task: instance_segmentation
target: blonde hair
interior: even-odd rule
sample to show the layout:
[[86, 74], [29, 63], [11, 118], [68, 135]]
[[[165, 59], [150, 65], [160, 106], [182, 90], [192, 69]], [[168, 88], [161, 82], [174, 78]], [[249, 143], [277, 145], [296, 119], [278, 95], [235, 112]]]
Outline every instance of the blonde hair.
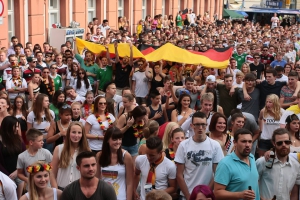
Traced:
[[77, 122], [72, 122], [69, 126], [67, 130], [66, 137], [64, 143], [64, 144], [60, 157], [58, 165], [59, 168], [67, 168], [70, 162], [71, 157], [72, 159], [71, 151], [72, 141], [70, 140], [70, 136], [71, 128], [74, 126], [80, 126], [80, 127], [82, 131], [82, 137], [79, 143], [78, 150], [78, 155], [80, 152], [87, 151], [91, 151], [88, 144], [84, 128], [81, 123], [76, 121]]
[[179, 70], [174, 66], [172, 66], [169, 71], [177, 72], [176, 73], [176, 77], [175, 75], [176, 81], [176, 82], [180, 82], [181, 81], [180, 76]]
[[[241, 73], [242, 71], [245, 75], [246, 74], [251, 72], [250, 67], [248, 63], [243, 63], [241, 67]], [[243, 66], [245, 65], [247, 67], [248, 71], [246, 72], [243, 72]]]
[[171, 130], [174, 126], [178, 126], [179, 128], [179, 125], [175, 122], [169, 122], [166, 126], [163, 137], [162, 141], [163, 143], [163, 149], [168, 149], [171, 142]]
[[[37, 171], [39, 172], [35, 172], [29, 173], [28, 184], [28, 188], [29, 200], [36, 200], [40, 199], [38, 197], [37, 189], [38, 190], [34, 182], [34, 175], [42, 171]], [[45, 164], [45, 162], [39, 161], [37, 162], [36, 162], [30, 165], [31, 166], [37, 165], [41, 165]], [[47, 171], [49, 174], [49, 181], [50, 179], [50, 171], [44, 170]]]
[[244, 73], [240, 71], [238, 71], [235, 76], [236, 77], [240, 77], [240, 76], [244, 77]]
[[157, 121], [153, 120], [149, 120], [146, 125], [143, 129], [143, 135], [145, 138], [146, 139], [147, 139], [152, 136], [156, 136], [159, 129], [159, 125]]
[[274, 120], [280, 120], [282, 112], [281, 114], [281, 107], [279, 101], [279, 97], [275, 94], [271, 94], [266, 97], [266, 102], [268, 99], [273, 103], [273, 107], [271, 111], [268, 111], [268, 110], [265, 105], [265, 108], [264, 106], [263, 117], [267, 117], [268, 114], [274, 117]]

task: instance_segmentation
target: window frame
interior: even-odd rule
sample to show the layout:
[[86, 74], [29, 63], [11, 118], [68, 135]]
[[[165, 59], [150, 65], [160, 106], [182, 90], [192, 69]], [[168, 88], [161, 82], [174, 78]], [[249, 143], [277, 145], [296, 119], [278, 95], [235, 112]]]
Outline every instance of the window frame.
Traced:
[[[92, 22], [93, 18], [96, 17], [96, 0], [88, 0], [87, 7], [87, 14], [88, 22]], [[92, 3], [93, 5], [92, 6], [94, 7], [89, 7], [89, 3], [90, 1], [94, 2]], [[89, 19], [89, 13], [92, 13], [93, 15], [91, 19]]]
[[[8, 21], [8, 38], [10, 42], [12, 36], [15, 36], [15, 23], [14, 19], [15, 21], [14, 12], [14, 0], [9, 0], [7, 1], [8, 5], [10, 2], [11, 8], [11, 10], [10, 10], [6, 10], [8, 11], [7, 17]], [[11, 20], [9, 20], [9, 15], [10, 17]], [[7, 9], [10, 7], [8, 6], [7, 6]], [[11, 31], [10, 29], [11, 27]]]
[[[117, 9], [118, 16], [116, 17], [123, 17], [124, 15], [124, 0], [119, 0], [118, 0], [118, 4]], [[122, 4], [120, 7], [119, 2], [120, 1], [122, 2]], [[121, 11], [121, 14], [118, 13]]]
[[[48, 15], [48, 19], [49, 27], [52, 27], [52, 24], [59, 23], [60, 23], [60, 1], [58, 0], [52, 0], [53, 2], [56, 1], [56, 3], [57, 7], [55, 8], [51, 6], [50, 5], [51, 0], [49, 0]], [[51, 22], [51, 14], [57, 14], [57, 22]]]
[[147, 15], [147, 0], [142, 0], [142, 19], [145, 19]]

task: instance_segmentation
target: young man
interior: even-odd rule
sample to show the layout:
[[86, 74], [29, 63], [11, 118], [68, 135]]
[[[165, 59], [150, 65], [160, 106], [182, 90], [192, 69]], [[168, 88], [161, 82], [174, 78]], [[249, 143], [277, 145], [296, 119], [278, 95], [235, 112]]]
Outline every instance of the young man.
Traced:
[[[216, 199], [220, 200], [247, 199], [256, 200], [260, 200], [258, 184], [258, 172], [256, 168], [254, 156], [251, 154], [252, 142], [252, 133], [248, 130], [243, 128], [236, 131], [234, 135], [234, 141], [235, 151], [230, 154], [223, 159], [221, 161], [218, 165], [215, 175], [214, 184], [214, 192]], [[251, 189], [248, 187], [251, 186]]]
[[77, 170], [79, 170], [81, 175], [80, 179], [73, 182], [64, 188], [61, 199], [72, 200], [117, 200], [116, 193], [111, 185], [96, 177], [97, 167], [96, 157], [94, 153], [88, 151], [86, 152], [82, 152], [78, 154], [76, 158]]
[[18, 67], [14, 67], [12, 70], [12, 77], [6, 81], [6, 90], [8, 93], [9, 99], [11, 103], [13, 103], [15, 99], [18, 95], [23, 96], [25, 99], [25, 91], [27, 91], [27, 83], [25, 79], [20, 76], [20, 68]]
[[[29, 174], [26, 170], [27, 167], [33, 163], [37, 162], [38, 161], [43, 161], [47, 163], [51, 163], [52, 159], [52, 154], [46, 149], [42, 148], [43, 146], [43, 133], [36, 129], [32, 128], [26, 132], [26, 138], [28, 142], [28, 146], [29, 146], [27, 150], [20, 154], [19, 154], [17, 162], [17, 177], [28, 184], [29, 184], [28, 179]], [[55, 178], [51, 172], [50, 174], [50, 179], [51, 187], [53, 187], [57, 188], [57, 186]]]
[[97, 27], [100, 28], [101, 31], [104, 37], [106, 38], [106, 34], [109, 29], [110, 31], [110, 28], [108, 24], [108, 20], [104, 19], [102, 22], [102, 24]]
[[294, 71], [291, 71], [288, 75], [288, 84], [282, 87], [280, 93], [280, 103], [281, 107], [285, 109], [293, 105], [297, 105], [298, 104], [298, 100], [296, 100], [292, 97], [296, 89], [298, 78], [298, 73]]
[[261, 57], [261, 63], [265, 65], [268, 64], [270, 64], [273, 60], [274, 62], [274, 58], [273, 55], [269, 54], [269, 48], [265, 46], [262, 48], [262, 53], [260, 57]]
[[[174, 193], [177, 189], [176, 184], [176, 167], [174, 163], [163, 155], [163, 145], [161, 139], [158, 137], [150, 137], [146, 142], [147, 149], [146, 151], [146, 155], [141, 155], [136, 158], [135, 162], [134, 185], [134, 191], [136, 191], [137, 186], [139, 181], [141, 186], [141, 194], [140, 199], [145, 200], [145, 196], [146, 194], [145, 189], [149, 186], [156, 190], [163, 190], [170, 194]], [[135, 192], [135, 199], [138, 199], [139, 195]]]
[[146, 109], [148, 114], [148, 118], [151, 120], [154, 120], [158, 122], [160, 126], [169, 120], [168, 119], [168, 118], [166, 110], [164, 105], [161, 104], [161, 95], [157, 92], [155, 93], [150, 93], [151, 105], [149, 105]]
[[[259, 174], [259, 185], [260, 195], [261, 199], [272, 199], [275, 194], [277, 199], [298, 199], [298, 185], [300, 185], [300, 165], [298, 161], [289, 155], [290, 151], [291, 140], [288, 129], [280, 128], [274, 131], [272, 137], [272, 144], [273, 142], [276, 157], [274, 161], [271, 169], [266, 168], [266, 161], [264, 157], [259, 158], [256, 162], [257, 169]], [[294, 186], [297, 189], [293, 189]]]
[[78, 102], [82, 104], [84, 103], [85, 99], [86, 98], [82, 97], [76, 93], [76, 92], [72, 86], [66, 86], [65, 89], [66, 97], [67, 95], [66, 102], [69, 106], [70, 105], [74, 102]]
[[146, 64], [145, 61], [146, 60], [141, 59], [137, 61], [137, 62], [139, 69], [139, 70], [133, 73], [132, 80], [132, 90], [136, 97], [136, 100], [139, 105], [141, 105], [143, 101], [146, 101], [147, 96], [149, 92], [150, 87], [150, 83], [151, 83], [145, 74], [145, 69], [144, 65]]
[[264, 75], [263, 73], [265, 68], [265, 65], [260, 62], [261, 57], [260, 57], [258, 53], [257, 53], [253, 55], [254, 59], [254, 62], [249, 65], [250, 67], [250, 71], [256, 75], [256, 79], [262, 79]]
[[47, 65], [44, 61], [43, 63], [44, 55], [43, 57], [43, 52], [39, 51], [38, 50], [35, 54], [35, 56], [37, 60], [36, 68], [37, 68], [41, 70], [46, 67], [47, 67]]
[[283, 59], [284, 53], [282, 52], [278, 52], [276, 56], [276, 60], [274, 60], [273, 63], [272, 61], [270, 65], [273, 69], [275, 66], [280, 66], [284, 67], [287, 62], [284, 60]]
[[276, 80], [276, 81], [287, 82], [288, 82], [288, 78], [285, 74], [284, 76], [284, 68], [280, 66], [277, 66], [273, 69], [275, 69], [277, 73]]
[[[11, 37], [11, 40], [12, 46], [9, 47], [7, 51], [7, 56], [12, 55], [10, 54], [15, 54], [14, 47], [15, 45], [19, 44], [18, 38], [16, 36], [12, 36], [14, 37]], [[21, 49], [21, 54], [24, 54], [24, 51], [25, 50]]]
[[294, 114], [296, 114], [300, 119], [300, 91], [297, 95], [297, 100], [296, 98], [297, 104], [295, 105], [293, 105], [286, 109], [282, 115], [279, 122], [281, 128], [285, 128], [286, 124], [286, 118], [291, 115]]
[[201, 112], [197, 112], [193, 114], [191, 126], [193, 129], [195, 134], [188, 139], [181, 142], [176, 153], [175, 157], [175, 161], [177, 164], [177, 181], [181, 191], [180, 195], [185, 199], [190, 199], [190, 195], [194, 187], [201, 184], [208, 185], [212, 188], [213, 184], [213, 174], [217, 166], [217, 165], [224, 156], [220, 144], [216, 141], [209, 138], [206, 134], [207, 121], [206, 114]]
[[18, 66], [18, 61], [17, 57], [13, 54], [9, 55], [8, 57], [10, 65], [8, 68], [4, 69], [3, 74], [3, 83], [5, 84], [7, 80], [9, 80], [12, 76], [12, 68]]
[[247, 54], [245, 53], [243, 53], [243, 49], [240, 45], [238, 48], [237, 46], [237, 52], [233, 54], [233, 56], [231, 57], [235, 58], [235, 59], [237, 62], [237, 67], [240, 71], [241, 69], [241, 67], [244, 62], [245, 64]]
[[23, 73], [23, 77], [26, 81], [28, 84], [29, 80], [30, 82], [32, 78], [34, 74], [35, 73], [41, 73], [41, 71], [40, 70], [36, 68], [36, 65], [37, 59], [32, 57], [27, 57], [28, 67]]

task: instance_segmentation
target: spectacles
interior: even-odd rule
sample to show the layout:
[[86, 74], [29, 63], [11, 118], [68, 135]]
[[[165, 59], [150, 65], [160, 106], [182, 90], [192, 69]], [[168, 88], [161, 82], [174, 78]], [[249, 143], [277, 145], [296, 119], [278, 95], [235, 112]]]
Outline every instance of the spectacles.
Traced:
[[106, 105], [106, 102], [100, 102], [97, 104], [102, 105]]
[[36, 63], [36, 61], [32, 61], [32, 63]]
[[42, 72], [45, 74], [49, 74], [49, 72]]
[[267, 50], [262, 50], [265, 51], [269, 51]]
[[62, 106], [62, 110], [63, 109], [71, 108], [71, 106], [67, 104], [65, 104]]
[[291, 140], [286, 140], [284, 141], [280, 141], [276, 142], [276, 145], [279, 146], [283, 145], [284, 142], [286, 145], [291, 145], [292, 141], [291, 143]]
[[204, 128], [208, 125], [204, 123], [198, 123], [200, 124], [196, 123], [198, 124], [194, 124], [193, 123], [194, 127], [199, 128], [201, 127]]
[[78, 73], [81, 74], [85, 74], [83, 73]]

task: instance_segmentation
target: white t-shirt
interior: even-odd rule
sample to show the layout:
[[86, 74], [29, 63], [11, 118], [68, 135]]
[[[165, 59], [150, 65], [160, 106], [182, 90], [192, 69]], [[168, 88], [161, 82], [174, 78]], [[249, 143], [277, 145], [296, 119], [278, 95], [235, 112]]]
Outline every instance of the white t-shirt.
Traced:
[[272, 28], [275, 27], [279, 26], [278, 25], [279, 19], [278, 17], [272, 17], [271, 20], [272, 24]]
[[281, 78], [276, 78], [276, 81], [284, 82], [288, 82], [288, 77], [285, 75], [283, 73]]
[[[7, 80], [6, 83], [6, 90], [8, 90], [14, 88], [27, 88], [27, 83], [25, 79], [23, 78], [21, 78], [22, 83], [21, 86], [22, 87], [17, 87], [16, 86], [15, 83], [14, 83], [12, 78], [11, 78]], [[13, 99], [17, 97], [16, 96], [23, 94], [25, 94], [25, 92], [15, 93], [10, 93], [9, 91], [9, 99]]]
[[194, 187], [198, 185], [208, 185], [213, 177], [213, 164], [218, 164], [224, 156], [220, 144], [216, 141], [208, 137], [207, 136], [205, 141], [200, 143], [195, 142], [191, 136], [190, 138], [185, 140], [181, 142], [177, 150], [175, 157], [175, 162], [182, 164], [184, 164], [184, 171], [183, 173], [185, 182], [190, 194]]
[[[0, 200], [18, 200], [16, 190], [17, 186], [16, 186], [15, 182], [6, 175], [0, 171], [0, 181], [2, 184], [2, 188], [0, 185]], [[3, 187], [3, 191], [2, 189]]]
[[[164, 159], [155, 169], [155, 174], [156, 178], [155, 183], [155, 189], [158, 190], [163, 190], [167, 188], [168, 188], [168, 180], [171, 179], [176, 179], [176, 167], [174, 163], [167, 158], [165, 156]], [[138, 155], [135, 161], [135, 168], [141, 171], [140, 185], [141, 187], [141, 200], [145, 200], [145, 191], [144, 187], [146, 183], [148, 175], [150, 168], [150, 164], [148, 160], [146, 155]]]
[[[265, 117], [263, 117], [263, 124], [261, 136], [261, 139], [267, 140], [271, 140], [273, 133], [275, 129], [280, 128], [280, 122], [279, 120], [275, 120], [273, 116], [270, 116], [269, 114]], [[281, 116], [284, 112], [284, 109], [281, 108]]]
[[106, 36], [106, 30], [110, 30], [110, 28], [107, 24], [107, 26], [103, 26], [102, 24], [98, 26], [101, 30], [102, 33], [105, 38]]
[[70, 81], [69, 85], [71, 86], [74, 85], [75, 80], [77, 80], [77, 76], [75, 77], [71, 76], [71, 72], [68, 72], [67, 76], [67, 80], [71, 80]]
[[187, 14], [189, 15], [190, 23], [191, 24], [195, 24], [195, 21], [196, 17], [195, 13], [190, 13], [192, 14]]
[[[45, 128], [50, 126], [50, 122], [48, 121], [46, 121], [46, 119], [45, 115], [42, 115], [42, 122], [39, 124], [37, 123], [35, 115], [33, 111], [32, 111], [28, 114], [27, 118], [27, 122], [31, 124], [32, 124], [32, 128], [38, 129], [40, 131], [45, 135], [48, 133], [45, 130]], [[51, 110], [50, 109], [50, 113], [52, 117], [52, 120], [55, 120], [55, 115], [53, 111]]]
[[[89, 133], [93, 135], [103, 136], [103, 130], [101, 129], [99, 124], [94, 114], [92, 114], [86, 119], [86, 123], [90, 124], [91, 126], [90, 132]], [[102, 148], [103, 140], [89, 139], [88, 138], [88, 142], [91, 149], [94, 150], [99, 151], [97, 150], [102, 150]], [[102, 122], [106, 129], [108, 128], [109, 124], [107, 120], [106, 120]], [[115, 120], [115, 117], [110, 113], [109, 112], [109, 116], [112, 121], [112, 124]]]
[[69, 97], [66, 98], [66, 102], [69, 106], [70, 105], [75, 102], [79, 102], [79, 103], [83, 104], [85, 100], [85, 97], [83, 97], [77, 94], [76, 98], [74, 100]]
[[88, 79], [89, 85], [88, 89], [86, 89], [86, 86], [84, 81], [82, 79], [81, 84], [81, 86], [78, 90], [77, 85], [77, 80], [78, 79], [74, 80], [74, 84], [72, 86], [76, 91], [77, 94], [85, 98], [87, 91], [92, 91], [92, 88], [89, 80]]
[[135, 93], [136, 97], [143, 97], [143, 98], [147, 96], [148, 94], [148, 83], [149, 81], [145, 74], [145, 72], [142, 72], [138, 71], [134, 73], [132, 79], [133, 80], [136, 82], [136, 85], [134, 93]]

